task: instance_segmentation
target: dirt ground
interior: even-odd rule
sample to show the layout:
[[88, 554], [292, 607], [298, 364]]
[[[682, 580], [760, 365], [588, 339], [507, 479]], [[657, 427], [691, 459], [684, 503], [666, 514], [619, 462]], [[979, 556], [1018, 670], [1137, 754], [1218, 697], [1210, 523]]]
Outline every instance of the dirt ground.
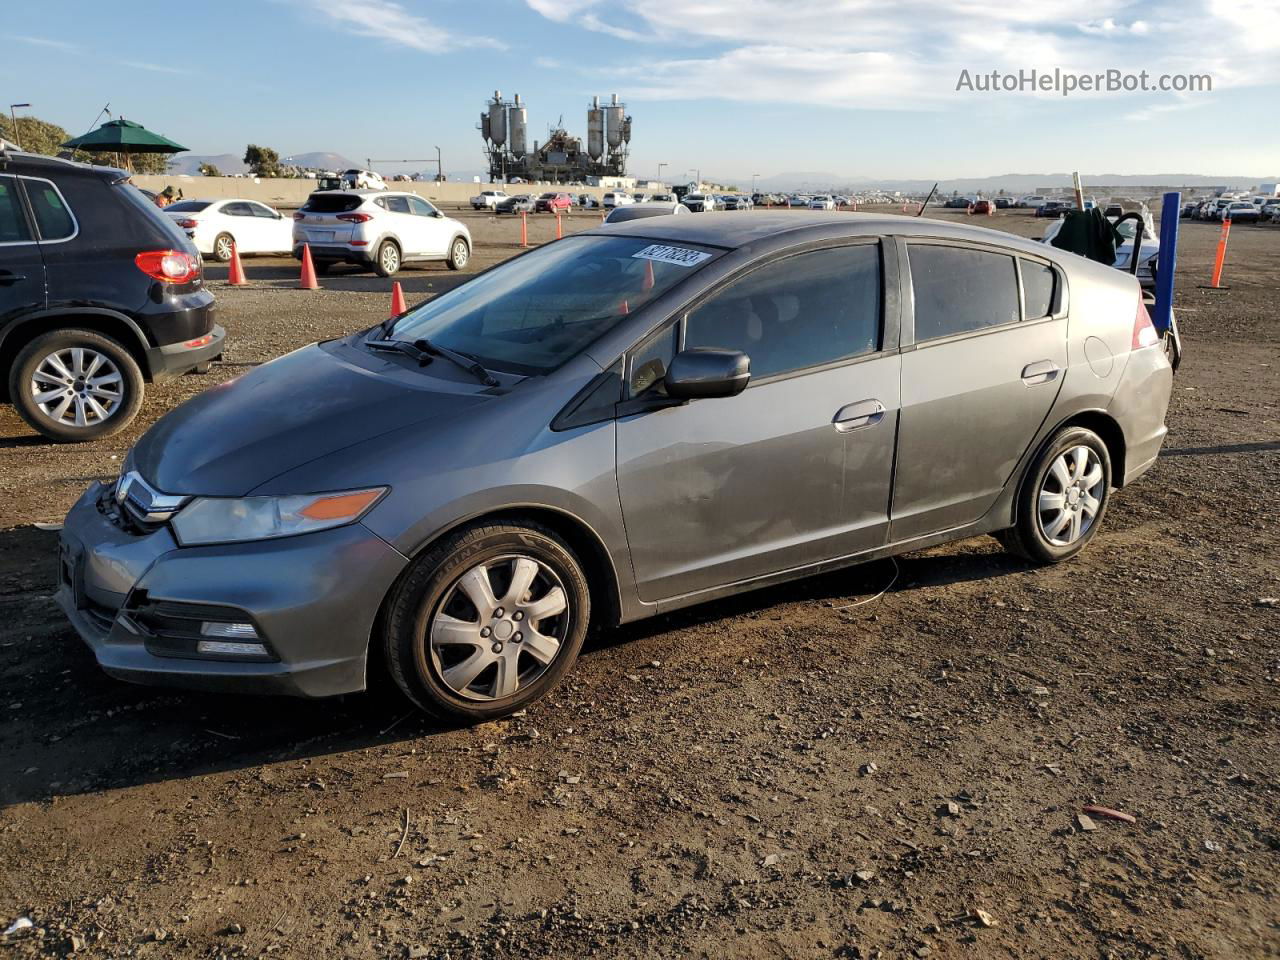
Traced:
[[[319, 293], [291, 289], [297, 267], [285, 260], [248, 260], [249, 289], [225, 288], [223, 268], [208, 270], [230, 338], [226, 361], [209, 374], [154, 387], [138, 422], [124, 435], [84, 446], [52, 446], [34, 437], [8, 408], [0, 409], [0, 930], [24, 916], [35, 926], [0, 940], [2, 956], [325, 957], [1255, 958], [1280, 956], [1280, 553], [1280, 324], [1280, 228], [1242, 227], [1232, 233], [1224, 292], [1204, 291], [1218, 228], [1190, 222], [1180, 242], [1178, 309], [1188, 352], [1175, 384], [1165, 453], [1144, 480], [1116, 495], [1103, 533], [1079, 559], [1050, 569], [1027, 566], [984, 537], [899, 558], [897, 583], [877, 602], [839, 609], [880, 592], [896, 571], [890, 560], [607, 632], [591, 644], [567, 683], [519, 717], [470, 729], [442, 729], [411, 712], [391, 687], [331, 702], [240, 698], [137, 688], [106, 678], [51, 603], [57, 533], [32, 524], [58, 520], [90, 479], [116, 473], [121, 454], [157, 418], [190, 395], [304, 343], [372, 324], [388, 310], [390, 282], [337, 268]], [[468, 214], [481, 268], [518, 250], [518, 223]], [[401, 274], [411, 303], [461, 279], [433, 265]], [[1030, 236], [1043, 229], [1024, 212], [1002, 211], [986, 224]], [[1137, 822], [1076, 818], [1092, 802], [1131, 814]], [[533, 217], [533, 240], [549, 239], [553, 226]], [[598, 222], [592, 214], [573, 215], [568, 230]]]

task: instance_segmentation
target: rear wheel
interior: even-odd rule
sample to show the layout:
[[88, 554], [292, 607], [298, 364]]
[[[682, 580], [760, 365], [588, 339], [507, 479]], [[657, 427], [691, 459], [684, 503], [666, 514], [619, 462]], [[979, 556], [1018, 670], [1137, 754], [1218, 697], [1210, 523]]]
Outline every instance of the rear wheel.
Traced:
[[233, 237], [227, 233], [221, 233], [215, 238], [212, 249], [212, 255], [213, 259], [219, 262], [229, 262], [233, 255], [235, 242]]
[[445, 719], [479, 722], [512, 713], [544, 695], [569, 671], [581, 648], [590, 618], [590, 592], [580, 562], [566, 543], [550, 530], [531, 522], [494, 525], [477, 524], [461, 529], [419, 558], [394, 592], [386, 622], [385, 649], [390, 672], [400, 689], [423, 710]]
[[375, 270], [378, 275], [384, 277], [390, 277], [399, 271], [401, 264], [401, 252], [395, 241], [386, 240], [379, 246], [375, 262]]
[[446, 262], [448, 267], [453, 270], [460, 270], [465, 267], [469, 259], [469, 246], [463, 237], [457, 237], [451, 242], [449, 255]]
[[18, 413], [28, 424], [48, 438], [66, 443], [93, 440], [117, 433], [131, 422], [141, 406], [144, 390], [142, 373], [133, 357], [119, 342], [94, 331], [79, 329], [56, 330], [35, 338], [17, 354], [10, 372], [9, 395]]
[[1095, 432], [1081, 427], [1067, 427], [1060, 431], [1045, 447], [1028, 472], [1017, 497], [1017, 525], [996, 535], [1009, 551], [1039, 563], [1055, 563], [1074, 557], [1097, 534], [1108, 507], [1111, 487], [1111, 465], [1106, 445]]

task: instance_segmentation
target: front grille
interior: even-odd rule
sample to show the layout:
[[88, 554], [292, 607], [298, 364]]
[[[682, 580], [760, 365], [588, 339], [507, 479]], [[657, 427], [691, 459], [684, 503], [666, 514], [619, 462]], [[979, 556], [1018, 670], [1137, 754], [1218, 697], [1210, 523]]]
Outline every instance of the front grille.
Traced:
[[163, 523], [150, 523], [138, 516], [128, 499], [123, 506], [115, 500], [116, 484], [105, 485], [96, 502], [97, 510], [115, 527], [136, 536], [144, 536], [163, 526]]

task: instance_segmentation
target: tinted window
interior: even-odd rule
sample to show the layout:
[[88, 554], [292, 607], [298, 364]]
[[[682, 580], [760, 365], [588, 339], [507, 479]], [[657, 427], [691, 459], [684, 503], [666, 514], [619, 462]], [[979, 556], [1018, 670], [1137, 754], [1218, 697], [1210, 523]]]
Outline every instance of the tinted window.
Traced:
[[204, 210], [210, 205], [210, 201], [187, 200], [171, 204], [164, 209], [168, 212], [199, 212]]
[[407, 198], [402, 196], [394, 196], [385, 198], [387, 209], [392, 212], [404, 214], [409, 214], [410, 210]]
[[26, 242], [32, 239], [18, 200], [15, 182], [12, 178], [0, 177], [0, 243]]
[[757, 269], [718, 293], [688, 315], [684, 347], [711, 346], [739, 350], [748, 355], [753, 379], [870, 353], [878, 349], [881, 307], [879, 246], [872, 243], [791, 256]]
[[1020, 316], [1014, 257], [966, 248], [935, 245], [913, 244], [908, 246], [915, 305], [915, 339], [919, 342], [1018, 321]]
[[312, 194], [303, 208], [304, 211], [320, 213], [336, 213], [354, 210], [361, 205], [363, 199], [360, 195], [342, 194]]
[[276, 219], [276, 214], [269, 208], [264, 205], [256, 203], [250, 203], [248, 206], [253, 216], [261, 218], [272, 219]]
[[1051, 267], [1030, 261], [1019, 260], [1024, 294], [1025, 312], [1025, 319], [1031, 320], [1050, 315], [1053, 311], [1055, 280], [1055, 273]]
[[48, 241], [54, 241], [71, 237], [75, 231], [75, 223], [60, 193], [50, 182], [36, 179], [24, 179], [29, 201], [38, 227], [41, 239]]
[[248, 217], [254, 215], [248, 203], [242, 202], [231, 202], [223, 205], [220, 212], [226, 215], [233, 216], [241, 216]]

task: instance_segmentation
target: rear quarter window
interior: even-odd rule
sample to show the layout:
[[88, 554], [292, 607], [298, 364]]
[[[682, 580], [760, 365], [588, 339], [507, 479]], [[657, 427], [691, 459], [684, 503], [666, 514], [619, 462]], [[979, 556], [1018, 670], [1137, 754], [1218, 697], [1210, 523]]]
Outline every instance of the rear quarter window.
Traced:
[[72, 215], [59, 191], [51, 182], [44, 180], [24, 178], [28, 199], [36, 221], [41, 240], [51, 242], [68, 239], [76, 233], [76, 225]]
[[1055, 300], [1056, 275], [1054, 269], [1044, 264], [1026, 260], [1020, 260], [1019, 265], [1022, 281], [1025, 311], [1024, 318], [1028, 320], [1038, 319], [1052, 314]]
[[1020, 312], [1014, 256], [964, 247], [917, 243], [908, 245], [914, 300], [915, 339], [918, 343], [1020, 321]]

